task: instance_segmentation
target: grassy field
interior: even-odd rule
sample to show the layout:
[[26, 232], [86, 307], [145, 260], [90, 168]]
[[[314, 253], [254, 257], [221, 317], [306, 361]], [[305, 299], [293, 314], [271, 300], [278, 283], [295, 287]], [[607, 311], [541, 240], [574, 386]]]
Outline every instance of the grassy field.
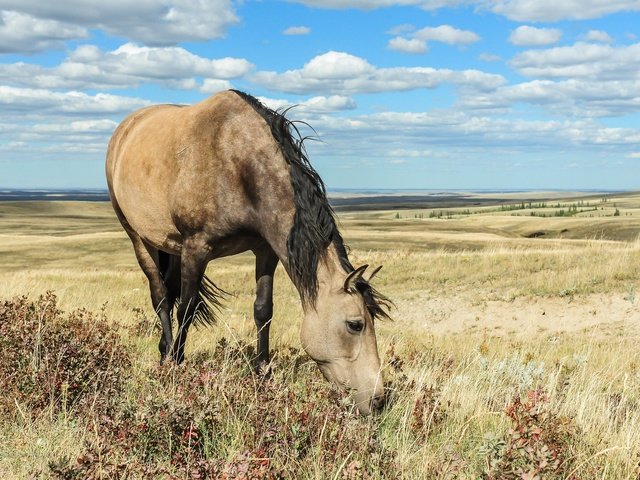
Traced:
[[[253, 256], [242, 255], [210, 263], [208, 275], [230, 294], [216, 327], [191, 332], [184, 366], [158, 369], [157, 340], [146, 281], [109, 204], [84, 202], [0, 202], [0, 300], [25, 295], [28, 299], [6, 305], [4, 316], [38, 326], [49, 317], [49, 333], [70, 320], [81, 338], [93, 322], [115, 330], [127, 358], [104, 369], [106, 379], [117, 366], [123, 380], [104, 385], [89, 382], [73, 402], [66, 400], [74, 385], [62, 382], [62, 390], [47, 390], [46, 402], [35, 403], [39, 382], [24, 390], [9, 373], [15, 360], [33, 377], [55, 374], [38, 364], [38, 340], [15, 343], [0, 337], [5, 355], [28, 352], [23, 360], [5, 358], [7, 385], [0, 424], [0, 478], [151, 478], [488, 478], [640, 478], [640, 316], [637, 293], [640, 277], [640, 194], [435, 209], [342, 212], [338, 218], [354, 264], [384, 265], [375, 286], [395, 301], [394, 321], [377, 324], [379, 344], [393, 401], [381, 415], [368, 419], [357, 418], [298, 350], [301, 309], [293, 287], [281, 268], [277, 272], [272, 344], [276, 354], [274, 378], [264, 386], [249, 371], [248, 360], [255, 335], [253, 321]], [[54, 301], [60, 311], [88, 310], [80, 314], [56, 313], [49, 308]], [[100, 343], [89, 350], [113, 352], [113, 345]], [[88, 364], [99, 373], [104, 365], [91, 356]], [[36, 299], [51, 289], [57, 298]]]

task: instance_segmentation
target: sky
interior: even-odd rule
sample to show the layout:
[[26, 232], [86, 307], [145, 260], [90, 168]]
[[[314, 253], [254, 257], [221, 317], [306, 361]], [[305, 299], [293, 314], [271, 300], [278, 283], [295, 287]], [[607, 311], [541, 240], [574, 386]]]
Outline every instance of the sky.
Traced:
[[105, 188], [104, 157], [109, 138], [118, 123], [131, 111], [155, 103], [192, 104], [229, 87], [246, 91], [274, 109], [296, 105], [287, 116], [311, 124], [320, 140], [307, 143], [308, 155], [330, 189], [565, 189], [640, 190], [640, 0], [292, 0], [288, 1], [172, 0], [57, 0], [0, 0], [0, 188]]

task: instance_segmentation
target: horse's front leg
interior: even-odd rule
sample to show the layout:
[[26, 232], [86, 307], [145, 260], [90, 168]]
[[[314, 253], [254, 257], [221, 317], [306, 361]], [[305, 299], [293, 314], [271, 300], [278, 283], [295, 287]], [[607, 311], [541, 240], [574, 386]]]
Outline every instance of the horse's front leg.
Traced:
[[257, 345], [256, 370], [258, 374], [266, 377], [270, 375], [269, 330], [273, 313], [273, 285], [274, 273], [278, 262], [278, 258], [270, 247], [266, 246], [259, 250], [254, 250], [256, 257], [256, 270], [255, 274], [256, 282], [256, 298], [254, 304], [254, 318], [257, 329]]

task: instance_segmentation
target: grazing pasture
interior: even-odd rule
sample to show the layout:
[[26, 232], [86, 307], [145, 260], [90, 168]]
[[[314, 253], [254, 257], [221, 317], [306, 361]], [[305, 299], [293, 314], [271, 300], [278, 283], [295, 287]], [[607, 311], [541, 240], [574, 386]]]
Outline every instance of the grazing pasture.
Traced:
[[183, 366], [158, 366], [156, 319], [149, 302], [147, 283], [109, 204], [100, 202], [2, 202], [0, 206], [0, 478], [440, 478], [636, 479], [640, 474], [640, 242], [640, 195], [503, 200], [494, 204], [421, 208], [339, 212], [339, 225], [354, 264], [384, 265], [374, 285], [395, 302], [394, 320], [376, 326], [391, 401], [382, 415], [361, 419], [300, 351], [299, 331], [302, 311], [295, 289], [280, 266], [276, 272], [272, 337], [274, 375], [263, 383], [252, 373], [251, 361], [255, 345], [253, 255], [247, 254], [212, 261], [206, 274], [230, 294], [214, 328], [192, 330]]

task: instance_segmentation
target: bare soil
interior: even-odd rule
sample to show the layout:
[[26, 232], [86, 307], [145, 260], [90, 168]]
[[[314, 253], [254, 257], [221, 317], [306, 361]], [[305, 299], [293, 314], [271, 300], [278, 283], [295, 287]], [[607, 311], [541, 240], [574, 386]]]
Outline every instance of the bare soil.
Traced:
[[457, 297], [419, 297], [402, 303], [402, 307], [397, 313], [396, 318], [402, 323], [409, 323], [430, 335], [443, 336], [462, 333], [485, 332], [491, 336], [510, 337], [521, 339], [531, 339], [541, 335], [552, 338], [559, 335], [579, 332], [598, 337], [640, 337], [640, 308], [637, 300], [629, 295], [595, 294], [579, 296], [554, 297], [516, 298], [512, 301], [490, 300], [478, 303], [477, 299], [472, 300], [464, 295]]

